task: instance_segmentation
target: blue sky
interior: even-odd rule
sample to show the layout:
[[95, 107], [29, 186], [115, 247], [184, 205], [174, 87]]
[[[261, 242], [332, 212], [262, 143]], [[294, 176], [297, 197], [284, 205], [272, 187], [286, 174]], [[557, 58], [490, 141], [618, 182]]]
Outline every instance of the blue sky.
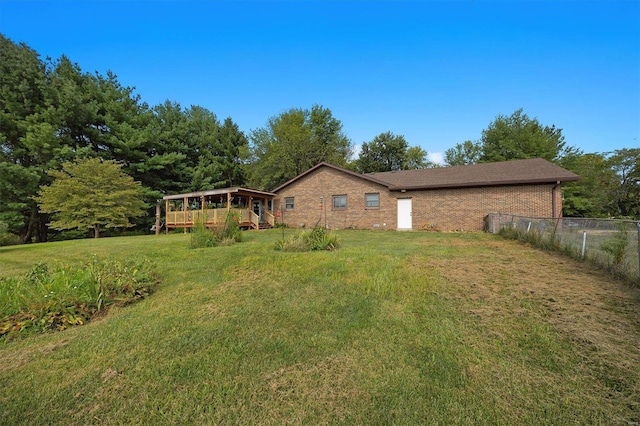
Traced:
[[316, 103], [331, 110], [355, 146], [387, 131], [404, 135], [410, 145], [419, 145], [436, 156], [464, 140], [476, 140], [497, 114], [509, 115], [519, 108], [542, 123], [562, 128], [567, 143], [589, 153], [640, 147], [640, 1], [485, 1], [481, 0], [437, 1], [277, 1], [23, 1], [0, 0], [0, 32], [16, 42], [23, 41], [44, 56], [55, 58], [65, 54], [87, 72], [112, 70], [124, 86], [135, 86], [143, 101], [155, 105], [169, 99], [185, 107], [198, 104], [214, 112], [220, 120], [230, 116], [245, 133], [264, 126], [269, 118], [291, 108], [309, 108]]

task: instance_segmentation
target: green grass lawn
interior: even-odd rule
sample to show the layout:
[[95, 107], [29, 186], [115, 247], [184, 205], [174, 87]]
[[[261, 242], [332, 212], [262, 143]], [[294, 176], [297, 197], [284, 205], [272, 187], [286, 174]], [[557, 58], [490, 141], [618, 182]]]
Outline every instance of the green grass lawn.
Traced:
[[233, 246], [188, 250], [188, 235], [171, 235], [84, 240], [0, 248], [0, 277], [24, 273], [38, 262], [80, 265], [94, 254], [110, 258], [148, 258], [154, 262], [163, 281], [152, 296], [136, 304], [111, 310], [106, 316], [63, 332], [37, 335], [0, 344], [0, 424], [328, 424], [638, 424], [640, 416], [640, 292], [578, 262], [488, 234], [415, 233], [340, 231], [341, 249], [331, 252], [290, 253], [273, 250], [281, 230], [245, 232], [243, 242]]

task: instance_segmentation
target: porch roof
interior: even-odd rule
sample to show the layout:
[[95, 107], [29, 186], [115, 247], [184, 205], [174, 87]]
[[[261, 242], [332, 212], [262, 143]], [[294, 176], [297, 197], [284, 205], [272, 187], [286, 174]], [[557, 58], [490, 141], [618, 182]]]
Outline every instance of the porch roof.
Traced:
[[268, 192], [245, 188], [239, 187], [234, 187], [230, 188], [224, 188], [212, 190], [192, 192], [188, 193], [169, 195], [164, 196], [162, 200], [180, 200], [186, 198], [197, 198], [205, 196], [232, 194], [236, 194], [248, 196], [252, 196], [262, 198], [273, 198], [276, 194]]

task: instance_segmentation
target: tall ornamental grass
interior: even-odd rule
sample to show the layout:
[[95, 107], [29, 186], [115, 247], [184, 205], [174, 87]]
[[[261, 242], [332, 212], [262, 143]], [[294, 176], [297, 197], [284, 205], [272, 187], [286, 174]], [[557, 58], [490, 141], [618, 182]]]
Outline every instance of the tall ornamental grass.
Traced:
[[276, 241], [275, 250], [290, 251], [295, 252], [333, 250], [337, 249], [340, 243], [338, 236], [323, 227], [317, 226], [308, 231], [301, 231], [291, 236], [287, 239]]

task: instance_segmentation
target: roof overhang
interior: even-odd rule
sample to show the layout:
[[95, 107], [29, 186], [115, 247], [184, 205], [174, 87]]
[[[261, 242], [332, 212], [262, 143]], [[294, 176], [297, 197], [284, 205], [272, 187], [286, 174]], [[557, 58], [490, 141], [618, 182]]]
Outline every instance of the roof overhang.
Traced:
[[421, 185], [406, 186], [400, 185], [389, 185], [389, 191], [427, 190], [442, 189], [469, 188], [475, 187], [504, 186], [535, 185], [548, 184], [559, 184], [562, 182], [577, 181], [581, 179], [580, 176], [573, 177], [553, 178], [521, 180], [509, 180], [487, 181], [479, 182], [459, 183], [427, 185], [429, 184]]
[[181, 194], [168, 195], [163, 197], [164, 200], [180, 200], [186, 198], [199, 198], [205, 196], [210, 196], [232, 194], [251, 196], [258, 196], [262, 198], [273, 198], [276, 194], [268, 192], [239, 187], [233, 187], [231, 188], [223, 188], [214, 190], [200, 191]]

